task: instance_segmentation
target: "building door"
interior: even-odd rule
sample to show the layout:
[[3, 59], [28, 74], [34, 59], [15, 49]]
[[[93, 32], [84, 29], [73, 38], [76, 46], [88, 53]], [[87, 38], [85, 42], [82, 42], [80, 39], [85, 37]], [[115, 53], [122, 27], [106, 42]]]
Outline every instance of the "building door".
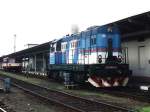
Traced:
[[146, 65], [146, 58], [145, 54], [146, 56], [145, 51], [145, 46], [139, 46], [138, 49], [138, 56], [139, 68], [141, 69], [145, 69]]

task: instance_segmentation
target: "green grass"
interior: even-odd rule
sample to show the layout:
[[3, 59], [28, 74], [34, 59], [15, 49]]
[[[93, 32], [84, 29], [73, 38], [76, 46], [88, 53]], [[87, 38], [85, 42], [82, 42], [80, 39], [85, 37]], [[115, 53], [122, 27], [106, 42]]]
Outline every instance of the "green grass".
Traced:
[[140, 109], [138, 109], [138, 112], [150, 112], [150, 107], [144, 107]]
[[69, 92], [82, 96], [97, 96], [104, 97], [108, 97], [112, 98], [113, 97], [107, 94], [105, 94], [94, 92], [91, 91], [91, 92], [87, 90], [70, 90], [66, 89], [63, 91]]
[[29, 78], [25, 76], [21, 75], [17, 75], [13, 73], [11, 73], [0, 71], [0, 74], [3, 75], [10, 77], [16, 78], [16, 79], [20, 80], [34, 84], [41, 85], [41, 86], [45, 86], [51, 89], [60, 89], [60, 90], [64, 89], [64, 85], [62, 84], [57, 83], [53, 82], [50, 82], [42, 79], [34, 78], [29, 77]]

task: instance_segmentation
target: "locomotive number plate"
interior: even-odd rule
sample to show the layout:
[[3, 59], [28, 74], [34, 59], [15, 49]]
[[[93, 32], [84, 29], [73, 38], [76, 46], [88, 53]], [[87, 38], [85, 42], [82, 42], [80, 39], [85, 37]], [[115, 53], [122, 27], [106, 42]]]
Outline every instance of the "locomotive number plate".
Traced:
[[117, 69], [119, 67], [115, 66], [106, 66], [105, 69]]

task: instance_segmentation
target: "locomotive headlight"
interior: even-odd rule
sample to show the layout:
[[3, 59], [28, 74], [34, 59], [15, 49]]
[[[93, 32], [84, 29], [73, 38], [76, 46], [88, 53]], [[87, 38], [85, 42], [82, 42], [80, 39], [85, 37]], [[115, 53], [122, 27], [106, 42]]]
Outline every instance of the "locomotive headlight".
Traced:
[[122, 56], [120, 54], [118, 57], [118, 62], [121, 63], [122, 61]]
[[102, 55], [98, 55], [98, 62], [101, 63], [102, 63]]

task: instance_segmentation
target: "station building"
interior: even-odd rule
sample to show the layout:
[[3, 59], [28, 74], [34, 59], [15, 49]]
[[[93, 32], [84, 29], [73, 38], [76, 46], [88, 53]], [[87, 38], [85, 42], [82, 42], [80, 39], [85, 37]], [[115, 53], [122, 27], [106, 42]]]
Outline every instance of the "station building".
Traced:
[[129, 64], [131, 71], [132, 69], [133, 75], [133, 76], [141, 82], [150, 82], [150, 12], [147, 12], [145, 13], [127, 18], [123, 20], [117, 22], [119, 23], [116, 24], [121, 25], [120, 28], [122, 32], [122, 47], [126, 55], [125, 57], [127, 61]]
[[42, 44], [29, 48], [25, 49], [21, 51], [16, 52], [11, 54], [0, 57], [0, 66], [3, 61], [3, 59], [9, 57], [11, 59], [16, 59], [14, 60], [18, 63], [22, 63], [22, 72], [25, 73], [27, 72], [31, 74], [44, 75], [46, 75], [47, 71], [49, 56], [49, 47], [50, 42], [47, 42]]

